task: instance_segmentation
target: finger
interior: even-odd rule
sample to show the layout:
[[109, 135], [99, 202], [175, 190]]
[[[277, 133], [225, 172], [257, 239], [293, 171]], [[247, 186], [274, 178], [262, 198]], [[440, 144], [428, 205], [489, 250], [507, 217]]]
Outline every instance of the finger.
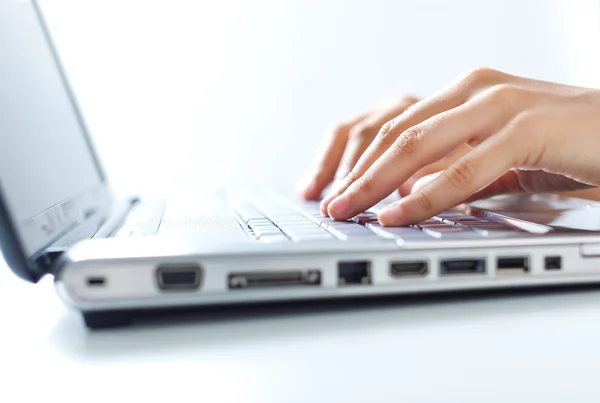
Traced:
[[379, 131], [375, 138], [370, 144], [358, 160], [353, 169], [351, 169], [345, 177], [339, 181], [337, 187], [321, 202], [321, 211], [328, 216], [329, 213], [329, 204], [343, 193], [360, 177], [369, 169], [372, 165], [390, 146], [397, 138], [402, 130], [414, 126], [435, 115], [456, 106], [459, 102], [448, 101], [444, 96], [438, 97], [433, 97], [415, 104], [402, 114], [384, 124]]
[[419, 170], [402, 184], [399, 188], [399, 192], [402, 197], [409, 195], [415, 188], [419, 186], [423, 179], [433, 176], [449, 167], [453, 163], [457, 161], [461, 157], [471, 150], [470, 146], [464, 145], [459, 147], [449, 155], [442, 159]]
[[319, 199], [323, 191], [333, 180], [348, 141], [349, 133], [350, 129], [359, 122], [367, 117], [371, 112], [366, 112], [355, 117], [341, 125], [330, 130], [321, 144], [317, 156], [313, 162], [312, 168], [308, 170], [298, 185], [298, 191], [305, 200], [315, 200]]
[[349, 141], [336, 175], [338, 179], [338, 184], [323, 200], [321, 204], [321, 211], [324, 215], [328, 215], [326, 207], [332, 199], [339, 195], [338, 191], [344, 185], [339, 181], [344, 179], [352, 169], [362, 154], [372, 142], [382, 125], [411, 106], [418, 102], [418, 99], [414, 97], [405, 97], [398, 101], [385, 107], [381, 110], [374, 113], [360, 122], [350, 130], [349, 137]]
[[502, 92], [495, 90], [451, 110], [438, 115], [404, 132], [386, 152], [364, 175], [349, 186], [346, 191], [331, 202], [328, 207], [328, 212], [331, 217], [338, 219], [346, 219], [371, 207], [389, 195], [421, 168], [443, 158], [460, 146], [473, 139], [485, 139], [488, 135], [497, 131], [517, 112], [517, 103], [508, 104], [507, 108], [499, 98]]
[[473, 150], [443, 172], [434, 180], [426, 186], [405, 198], [383, 209], [378, 217], [383, 226], [405, 225], [417, 223], [449, 209], [459, 204], [470, 196], [499, 178], [520, 160], [523, 156], [518, 154], [525, 152], [525, 148], [514, 143], [514, 136], [498, 135], [487, 139], [483, 144]]
[[350, 129], [349, 134], [349, 141], [336, 174], [336, 179], [343, 179], [355, 165], [361, 156], [373, 140], [383, 125], [390, 120], [403, 112], [412, 105], [419, 101], [414, 97], [404, 97], [392, 103], [373, 113]]
[[401, 115], [391, 120], [382, 127], [374, 140], [357, 162], [346, 178], [342, 180], [333, 192], [322, 202], [321, 209], [324, 213], [328, 213], [330, 202], [346, 191], [352, 183], [363, 176], [367, 171], [389, 148], [404, 131], [421, 123], [434, 116], [462, 105], [472, 96], [483, 89], [500, 82], [512, 82], [516, 78], [497, 71], [483, 68], [474, 70], [458, 79], [448, 87], [437, 94], [415, 104]]

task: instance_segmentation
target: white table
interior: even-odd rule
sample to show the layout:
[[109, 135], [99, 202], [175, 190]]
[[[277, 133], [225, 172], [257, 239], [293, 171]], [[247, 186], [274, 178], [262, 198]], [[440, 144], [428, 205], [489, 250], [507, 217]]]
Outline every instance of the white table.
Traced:
[[387, 304], [360, 309], [335, 309], [312, 313], [298, 311], [285, 315], [252, 315], [209, 320], [195, 319], [98, 332], [86, 331], [79, 315], [63, 306], [54, 292], [50, 277], [35, 286], [19, 281], [0, 263], [0, 299], [1, 329], [0, 358], [0, 402], [42, 401], [56, 395], [63, 401], [126, 401], [122, 396], [135, 397], [135, 401], [156, 400], [164, 401], [309, 402], [538, 402], [599, 402], [600, 346], [600, 290], [541, 295], [519, 295], [508, 297]]

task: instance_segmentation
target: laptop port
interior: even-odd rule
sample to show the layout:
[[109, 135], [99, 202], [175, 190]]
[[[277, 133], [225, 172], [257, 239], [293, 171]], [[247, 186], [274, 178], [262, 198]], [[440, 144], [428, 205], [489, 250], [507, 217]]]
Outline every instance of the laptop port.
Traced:
[[246, 289], [272, 287], [303, 286], [317, 285], [321, 284], [321, 272], [318, 270], [310, 270], [306, 271], [269, 271], [255, 272], [235, 273], [229, 274], [228, 283], [230, 289]]
[[427, 262], [421, 261], [422, 262], [417, 261], [415, 262], [398, 262], [390, 264], [390, 271], [393, 277], [403, 277], [424, 276], [428, 273], [428, 266]]
[[549, 257], [545, 257], [545, 270], [560, 270], [562, 267], [562, 260], [560, 256], [547, 256]]
[[500, 257], [497, 261], [497, 274], [523, 274], [529, 272], [529, 259], [525, 257]]
[[358, 261], [354, 262], [340, 262], [338, 265], [338, 285], [361, 285], [371, 284], [371, 263], [368, 261]]
[[198, 265], [190, 264], [184, 264], [180, 265], [161, 265], [156, 271], [156, 277], [159, 288], [163, 290], [194, 290], [200, 287], [202, 280], [202, 270]]
[[441, 261], [440, 266], [440, 273], [442, 276], [453, 275], [484, 274], [486, 271], [486, 263], [484, 259], [461, 259], [459, 260], [449, 260]]
[[87, 285], [91, 287], [100, 287], [105, 285], [106, 281], [107, 280], [103, 277], [88, 277], [86, 281]]

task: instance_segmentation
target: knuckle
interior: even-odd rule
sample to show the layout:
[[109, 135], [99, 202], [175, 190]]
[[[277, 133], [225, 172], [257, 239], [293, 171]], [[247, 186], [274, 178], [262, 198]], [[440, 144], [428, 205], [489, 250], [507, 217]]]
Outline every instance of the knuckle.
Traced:
[[545, 118], [538, 113], [531, 111], [526, 111], [521, 113], [515, 117], [512, 123], [512, 130], [509, 131], [509, 136], [516, 136], [521, 137], [526, 136], [530, 138], [535, 137], [538, 133], [538, 127], [541, 121]]
[[371, 176], [366, 174], [365, 174], [356, 182], [357, 184], [357, 188], [359, 192], [363, 192], [367, 193], [371, 191], [373, 188], [373, 180]]
[[398, 125], [398, 123], [396, 119], [392, 119], [384, 124], [379, 131], [377, 137], [380, 141], [384, 142], [391, 137], [393, 132], [394, 132]]
[[513, 163], [520, 166], [529, 167], [538, 167], [547, 152], [547, 141], [545, 131], [541, 129], [540, 124], [544, 121], [545, 117], [539, 112], [527, 111], [520, 114], [515, 118], [512, 124], [512, 129], [507, 132], [503, 140], [511, 144], [519, 144], [519, 147], [515, 147], [516, 150]]
[[376, 128], [371, 125], [359, 124], [351, 128], [349, 132], [349, 137], [356, 139], [370, 139], [374, 138], [377, 132], [377, 128]]
[[374, 139], [376, 141], [381, 144], [386, 145], [392, 142], [396, 137], [395, 133], [398, 131], [398, 127], [400, 122], [398, 118], [394, 118], [383, 125], [379, 130], [377, 134]]
[[494, 78], [498, 75], [498, 71], [487, 67], [480, 67], [473, 69], [464, 74], [461, 80], [464, 84], [471, 86], [476, 86], [487, 82]]
[[420, 142], [422, 138], [423, 132], [419, 126], [414, 126], [403, 133], [397, 140], [394, 144], [394, 149], [397, 155], [404, 154], [412, 154], [416, 152], [418, 148]]
[[465, 159], [460, 162], [448, 168], [447, 176], [446, 177], [449, 184], [458, 189], [461, 190], [468, 188], [473, 181], [475, 177], [476, 172], [476, 168], [472, 162], [468, 159]]
[[415, 199], [414, 199], [416, 204], [422, 211], [427, 212], [431, 211], [433, 207], [433, 204], [429, 196], [424, 191], [420, 191], [415, 195]]
[[348, 186], [356, 181], [357, 177], [356, 174], [352, 168], [345, 176], [343, 180], [345, 186]]
[[509, 84], [502, 84], [494, 86], [488, 93], [488, 96], [492, 104], [511, 104], [516, 101], [520, 94], [519, 89], [513, 85]]
[[408, 105], [407, 108], [407, 109], [411, 106], [418, 102], [419, 102], [419, 98], [413, 95], [407, 95], [402, 98], [402, 103]]

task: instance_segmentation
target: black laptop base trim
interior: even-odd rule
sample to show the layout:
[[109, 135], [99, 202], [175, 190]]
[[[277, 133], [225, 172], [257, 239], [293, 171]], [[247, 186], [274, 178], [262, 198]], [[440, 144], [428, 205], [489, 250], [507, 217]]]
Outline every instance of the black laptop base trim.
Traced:
[[436, 291], [391, 295], [369, 295], [308, 300], [253, 302], [165, 308], [142, 308], [105, 311], [82, 311], [83, 321], [89, 330], [106, 330], [136, 325], [160, 326], [165, 324], [190, 323], [246, 319], [250, 316], [257, 317], [272, 316], [283, 316], [287, 317], [291, 314], [301, 315], [326, 312], [340, 312], [345, 310], [374, 309], [384, 307], [394, 307], [461, 302], [469, 300], [501, 299], [519, 297], [536, 297], [551, 294], [582, 292], [600, 292], [600, 283], [530, 286], [483, 289]]

